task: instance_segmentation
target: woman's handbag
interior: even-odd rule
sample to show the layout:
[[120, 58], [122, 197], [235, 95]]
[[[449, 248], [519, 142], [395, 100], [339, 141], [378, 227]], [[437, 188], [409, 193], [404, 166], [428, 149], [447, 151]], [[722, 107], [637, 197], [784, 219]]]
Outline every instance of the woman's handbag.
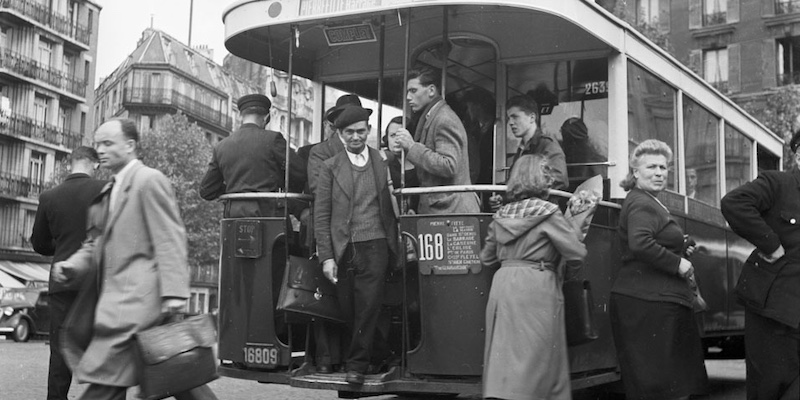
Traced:
[[564, 309], [567, 340], [568, 345], [573, 346], [589, 342], [598, 338], [593, 320], [593, 312], [594, 306], [590, 282], [586, 280], [573, 280], [564, 282], [562, 289], [564, 298]]
[[315, 256], [310, 259], [291, 255], [285, 271], [276, 309], [304, 319], [310, 320], [315, 318], [335, 322], [344, 323], [336, 294], [336, 286], [324, 276], [321, 265]]
[[208, 313], [150, 328], [135, 335], [135, 342], [139, 352], [141, 364], [139, 370], [140, 397], [149, 400], [163, 399], [205, 384], [219, 377], [213, 347], [216, 342], [216, 329], [214, 317]]

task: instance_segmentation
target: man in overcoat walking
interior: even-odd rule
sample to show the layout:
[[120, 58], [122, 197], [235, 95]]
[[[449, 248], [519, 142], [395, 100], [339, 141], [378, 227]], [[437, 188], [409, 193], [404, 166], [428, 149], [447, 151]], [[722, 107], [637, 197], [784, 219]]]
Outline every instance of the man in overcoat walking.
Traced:
[[795, 165], [792, 171], [764, 171], [758, 178], [731, 191], [721, 200], [721, 211], [734, 232], [751, 243], [756, 247], [743, 266], [736, 289], [740, 301], [745, 307], [745, 344], [746, 350], [747, 400], [800, 399], [800, 151], [800, 131], [796, 131], [790, 143]]
[[[138, 384], [137, 367], [139, 362], [134, 341], [135, 334], [159, 324], [164, 316], [184, 312], [189, 292], [189, 275], [186, 234], [172, 186], [168, 178], [157, 170], [145, 166], [137, 159], [138, 133], [134, 121], [113, 119], [101, 125], [94, 135], [101, 166], [114, 172], [113, 184], [107, 185], [89, 208], [88, 239], [78, 251], [66, 260], [55, 264], [52, 273], [57, 281], [75, 285], [94, 272], [97, 280], [85, 282], [97, 291], [93, 327], [82, 332], [67, 331], [65, 337], [65, 356], [79, 382], [90, 383], [80, 400], [125, 400], [127, 388]], [[190, 392], [174, 395], [181, 399], [217, 399], [204, 384]], [[84, 349], [79, 343], [89, 343]]]

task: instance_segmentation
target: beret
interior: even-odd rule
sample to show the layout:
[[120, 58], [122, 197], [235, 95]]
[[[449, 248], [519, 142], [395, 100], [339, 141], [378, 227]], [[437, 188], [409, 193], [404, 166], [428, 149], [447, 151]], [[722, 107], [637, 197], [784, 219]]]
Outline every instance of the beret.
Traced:
[[368, 121], [369, 117], [372, 113], [372, 109], [366, 109], [356, 105], [351, 105], [344, 107], [335, 120], [334, 125], [337, 129], [343, 129], [355, 123], [363, 121]]
[[798, 148], [799, 146], [800, 148], [800, 129], [793, 134], [793, 135], [790, 141], [790, 147], [793, 153], [797, 152]]
[[568, 138], [574, 140], [584, 140], [588, 139], [588, 130], [585, 124], [581, 119], [574, 117], [568, 119], [562, 124], [561, 130], [562, 136], [566, 139]]
[[246, 108], [251, 107], [262, 107], [269, 110], [271, 106], [271, 102], [267, 96], [260, 94], [251, 94], [240, 97], [238, 100], [237, 105], [240, 112]]
[[339, 97], [336, 102], [336, 105], [328, 110], [326, 112], [324, 116], [325, 120], [334, 123], [338, 115], [345, 107], [353, 105], [362, 106], [360, 99], [357, 95], [348, 94]]

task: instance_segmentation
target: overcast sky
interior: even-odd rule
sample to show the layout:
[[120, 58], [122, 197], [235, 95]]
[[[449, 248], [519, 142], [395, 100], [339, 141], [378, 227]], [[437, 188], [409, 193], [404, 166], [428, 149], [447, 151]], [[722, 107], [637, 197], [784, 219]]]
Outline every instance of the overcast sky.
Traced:
[[[100, 13], [96, 76], [98, 81], [93, 83], [94, 87], [104, 77], [110, 74], [134, 50], [143, 30], [150, 26], [152, 16], [154, 28], [161, 30], [185, 44], [188, 44], [190, 0], [140, 0], [136, 1], [116, 0], [95, 0], [102, 8]], [[224, 47], [224, 26], [222, 22], [222, 11], [235, 0], [194, 0], [193, 14], [192, 45], [208, 44], [214, 51], [214, 60], [220, 64], [227, 51]]]

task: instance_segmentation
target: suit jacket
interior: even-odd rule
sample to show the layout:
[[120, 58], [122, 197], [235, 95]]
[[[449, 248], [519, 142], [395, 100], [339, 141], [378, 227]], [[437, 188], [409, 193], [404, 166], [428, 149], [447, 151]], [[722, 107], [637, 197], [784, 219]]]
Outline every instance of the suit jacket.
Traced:
[[514, 162], [523, 155], [539, 154], [545, 157], [551, 170], [551, 174], [554, 180], [551, 189], [567, 190], [569, 183], [569, 179], [567, 173], [566, 159], [565, 154], [559, 143], [552, 137], [543, 133], [539, 128], [527, 144], [515, 154]]
[[[68, 176], [63, 183], [42, 193], [39, 198], [39, 203], [30, 240], [35, 251], [43, 255], [53, 256], [52, 263], [65, 260], [81, 247], [82, 242], [86, 237], [87, 210], [91, 202], [100, 192], [105, 185], [105, 181], [94, 179], [83, 173], [73, 173]], [[63, 285], [50, 279], [49, 292], [54, 293], [68, 290]]]
[[315, 191], [318, 184], [319, 175], [322, 164], [327, 160], [344, 151], [344, 145], [338, 135], [339, 134], [335, 134], [323, 142], [321, 142], [311, 148], [310, 150], [308, 162], [308, 185], [311, 194], [315, 194]]
[[[721, 211], [735, 233], [753, 244], [756, 248], [749, 260], [763, 261], [757, 253], [772, 254], [781, 244], [787, 254], [779, 261], [788, 263], [777, 274], [766, 296], [766, 301], [763, 307], [748, 306], [754, 312], [787, 324], [796, 328], [800, 322], [800, 247], [800, 179], [800, 172], [796, 169], [790, 172], [768, 171], [762, 173], [758, 178], [731, 191], [721, 200]], [[748, 262], [744, 267], [742, 275], [750, 272], [749, 268], [761, 269]]]
[[[358, 199], [353, 198], [354, 192], [353, 174], [349, 158], [343, 151], [322, 163], [319, 173], [318, 186], [315, 195], [314, 221], [319, 260], [333, 259], [339, 264], [351, 236], [349, 228], [353, 213], [354, 204]], [[387, 183], [387, 167], [379, 152], [369, 147], [369, 161], [375, 174], [376, 189], [378, 193], [381, 221], [387, 236], [388, 247], [395, 258], [398, 254], [397, 243], [398, 234], [396, 220]]]
[[[65, 341], [65, 358], [79, 381], [114, 386], [133, 386], [137, 384], [136, 367], [137, 360], [133, 337], [136, 333], [154, 326], [160, 322], [161, 304], [164, 298], [189, 298], [189, 275], [186, 234], [171, 183], [162, 173], [137, 162], [122, 181], [113, 214], [108, 214], [109, 189], [105, 189], [94, 201], [89, 211], [90, 240], [67, 260], [75, 266], [76, 279], [80, 280], [93, 270], [98, 273], [97, 288], [98, 294], [93, 330], [78, 333]], [[74, 312], [88, 312], [78, 309], [77, 305], [86, 301], [79, 296]], [[65, 338], [76, 334], [68, 326]], [[80, 348], [80, 343], [89, 343], [85, 349]]]
[[634, 188], [628, 194], [623, 203], [619, 219], [618, 236], [620, 243], [622, 264], [612, 285], [612, 292], [651, 301], [673, 302], [692, 308], [693, 294], [686, 280], [678, 275], [684, 240], [683, 231], [667, 210], [649, 194], [639, 189]]
[[[467, 137], [464, 126], [456, 114], [440, 97], [428, 107], [417, 125], [414, 136], [415, 141], [409, 149], [407, 156], [408, 160], [415, 165], [420, 187], [462, 185], [471, 184], [468, 160], [469, 160]], [[480, 211], [477, 196], [473, 193], [437, 193], [420, 196], [419, 214], [476, 213]]]
[[[265, 130], [254, 124], [242, 124], [239, 129], [216, 145], [207, 171], [200, 184], [200, 196], [207, 200], [214, 200], [226, 193], [275, 192], [285, 188], [286, 150], [287, 144], [281, 133]], [[306, 164], [290, 149], [289, 156], [290, 180], [289, 192], [302, 192], [306, 178]], [[266, 216], [257, 212], [259, 201], [240, 201], [242, 210], [234, 213], [238, 216]]]

